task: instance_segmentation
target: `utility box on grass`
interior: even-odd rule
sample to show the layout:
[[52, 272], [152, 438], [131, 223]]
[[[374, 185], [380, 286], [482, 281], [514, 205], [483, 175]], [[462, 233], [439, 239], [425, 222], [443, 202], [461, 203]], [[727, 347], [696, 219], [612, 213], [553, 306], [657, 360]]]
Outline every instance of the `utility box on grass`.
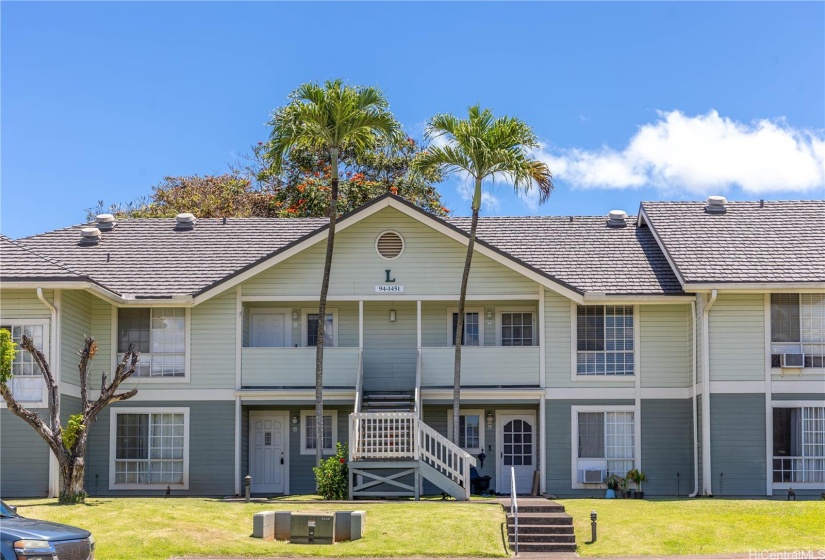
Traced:
[[335, 513], [327, 512], [329, 513], [292, 513], [290, 520], [290, 542], [298, 544], [333, 544], [335, 533]]

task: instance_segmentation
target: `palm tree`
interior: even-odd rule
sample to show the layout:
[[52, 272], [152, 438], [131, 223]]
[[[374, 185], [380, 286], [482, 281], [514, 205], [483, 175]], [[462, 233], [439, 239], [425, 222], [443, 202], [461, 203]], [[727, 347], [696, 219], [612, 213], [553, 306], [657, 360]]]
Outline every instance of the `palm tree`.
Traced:
[[428, 139], [443, 137], [446, 141], [445, 145], [431, 147], [419, 157], [417, 164], [423, 171], [438, 170], [446, 175], [458, 172], [467, 175], [474, 180], [471, 226], [459, 297], [455, 342], [454, 383], [453, 392], [453, 434], [455, 443], [459, 445], [461, 348], [463, 343], [466, 293], [474, 247], [482, 195], [482, 184], [485, 179], [494, 179], [498, 176], [511, 182], [515, 190], [529, 190], [534, 183], [539, 188], [540, 204], [547, 200], [553, 188], [552, 174], [546, 164], [531, 158], [527, 150], [538, 146], [537, 139], [531, 128], [518, 118], [508, 117], [495, 118], [489, 109], [481, 110], [478, 104], [469, 108], [467, 119], [460, 119], [450, 114], [438, 114], [429, 121], [426, 132]]
[[388, 109], [388, 103], [380, 90], [372, 87], [354, 87], [346, 85], [339, 79], [325, 82], [323, 86], [315, 83], [303, 84], [292, 93], [288, 104], [275, 112], [270, 123], [272, 129], [266, 152], [274, 173], [280, 173], [292, 149], [304, 148], [328, 154], [331, 162], [331, 195], [326, 254], [319, 303], [316, 354], [316, 463], [320, 465], [323, 447], [323, 360], [326, 320], [326, 310], [335, 235], [339, 181], [339, 154], [345, 149], [361, 152], [372, 149], [381, 137], [391, 137], [399, 132], [400, 126]]

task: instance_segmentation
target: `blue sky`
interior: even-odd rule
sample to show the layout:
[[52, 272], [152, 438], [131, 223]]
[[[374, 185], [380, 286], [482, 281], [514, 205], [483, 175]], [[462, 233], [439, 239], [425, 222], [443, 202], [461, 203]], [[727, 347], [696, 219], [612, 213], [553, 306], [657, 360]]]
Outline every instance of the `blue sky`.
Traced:
[[[97, 201], [124, 202], [146, 194], [166, 175], [220, 173], [252, 144], [267, 137], [267, 117], [299, 83], [341, 76], [350, 83], [382, 87], [394, 112], [412, 136], [421, 137], [425, 121], [436, 112], [463, 113], [474, 102], [526, 120], [544, 143], [534, 154], [548, 162], [557, 179], [557, 190], [541, 208], [531, 195], [516, 197], [504, 180], [489, 186], [484, 215], [604, 214], [616, 207], [635, 213], [641, 200], [702, 199], [711, 194], [726, 194], [730, 199], [825, 198], [825, 3], [250, 3], [41, 3], [3, 2], [0, 6], [2, 104], [1, 231], [14, 238], [84, 221], [85, 209]], [[440, 186], [446, 204], [457, 216], [469, 213], [464, 182], [457, 178]]]

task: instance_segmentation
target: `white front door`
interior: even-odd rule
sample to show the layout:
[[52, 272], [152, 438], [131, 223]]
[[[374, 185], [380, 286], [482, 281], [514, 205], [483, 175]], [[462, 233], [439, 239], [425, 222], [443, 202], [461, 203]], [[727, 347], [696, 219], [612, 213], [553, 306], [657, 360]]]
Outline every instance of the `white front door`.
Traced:
[[517, 494], [529, 494], [532, 489], [533, 474], [536, 469], [536, 429], [535, 413], [498, 413], [497, 446], [499, 452], [497, 459], [497, 492], [507, 494], [511, 493], [511, 467], [515, 468], [516, 488]]
[[289, 346], [291, 338], [287, 330], [288, 321], [287, 323], [288, 313], [283, 311], [260, 310], [254, 309], [251, 314], [252, 323], [251, 328], [251, 346], [256, 347], [282, 347]]
[[251, 486], [251, 493], [284, 493], [286, 489], [285, 483], [288, 463], [288, 415], [283, 413], [259, 412], [253, 410], [250, 414], [249, 451], [249, 473], [252, 479]]

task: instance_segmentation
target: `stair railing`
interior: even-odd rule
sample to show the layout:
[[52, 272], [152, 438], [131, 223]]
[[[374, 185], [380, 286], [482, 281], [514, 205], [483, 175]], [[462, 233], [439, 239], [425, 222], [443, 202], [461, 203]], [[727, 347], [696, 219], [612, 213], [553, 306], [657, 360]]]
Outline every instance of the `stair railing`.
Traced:
[[518, 556], [519, 529], [518, 522], [518, 506], [516, 490], [515, 468], [511, 466], [511, 481], [510, 511], [514, 521], [514, 547], [515, 555]]
[[423, 422], [418, 421], [418, 438], [417, 445], [419, 452], [419, 459], [425, 462], [430, 466], [463, 488], [465, 494], [464, 498], [469, 499], [471, 494], [470, 479], [470, 468], [476, 464], [476, 459], [471, 455]]

